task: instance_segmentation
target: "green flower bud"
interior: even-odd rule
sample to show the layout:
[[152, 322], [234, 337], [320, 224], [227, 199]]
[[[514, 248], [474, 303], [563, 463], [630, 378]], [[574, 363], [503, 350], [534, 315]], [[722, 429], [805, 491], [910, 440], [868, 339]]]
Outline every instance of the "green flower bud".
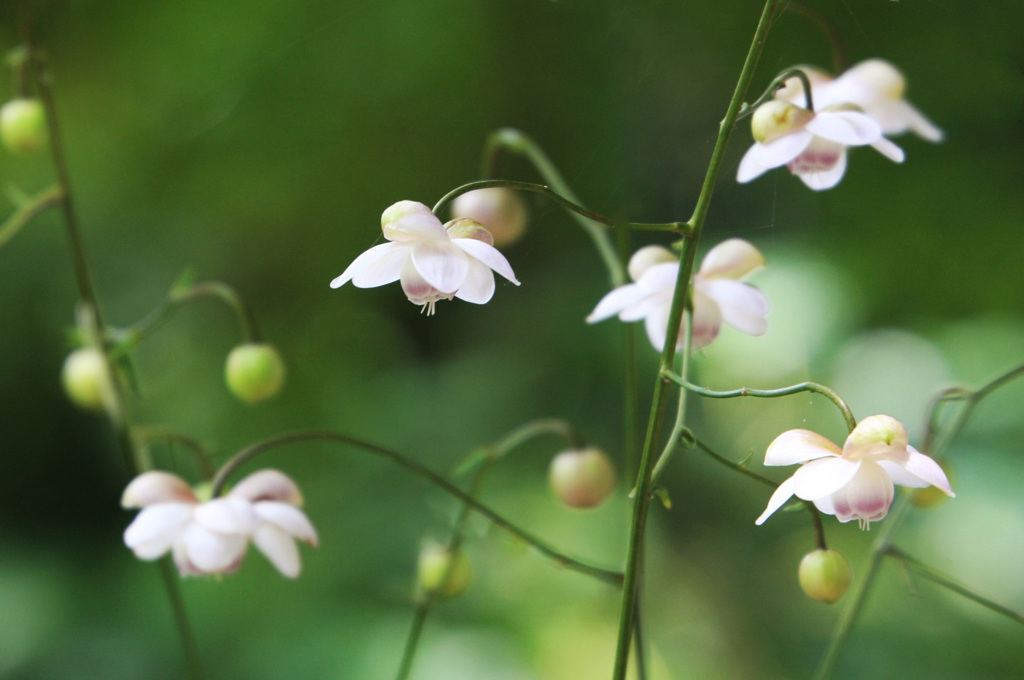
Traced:
[[829, 604], [836, 602], [847, 591], [852, 579], [852, 572], [849, 564], [842, 554], [836, 551], [818, 549], [805, 555], [800, 564], [798, 574], [800, 584], [805, 593], [813, 599]]
[[0, 108], [0, 138], [5, 146], [11, 151], [19, 153], [30, 153], [40, 148], [46, 143], [47, 135], [45, 109], [38, 99], [21, 98], [9, 101]]
[[472, 581], [472, 568], [468, 558], [463, 551], [449, 552], [446, 548], [435, 545], [428, 545], [420, 552], [418, 567], [418, 579], [421, 588], [428, 592], [436, 592], [437, 597], [446, 600], [454, 599], [466, 591]]
[[73, 351], [65, 360], [62, 370], [62, 381], [65, 392], [74, 404], [85, 410], [100, 412], [111, 395], [112, 387], [105, 360], [100, 351], [92, 346]]
[[552, 460], [549, 471], [549, 479], [551, 487], [557, 497], [568, 506], [576, 508], [591, 508], [600, 505], [614, 489], [616, 484], [615, 470], [608, 456], [598, 449], [590, 448], [568, 450], [560, 453]]
[[238, 398], [247, 403], [254, 404], [268, 399], [276, 395], [284, 384], [286, 372], [282, 358], [274, 346], [267, 344], [247, 343], [236, 346], [230, 353], [226, 363], [225, 374], [228, 387]]

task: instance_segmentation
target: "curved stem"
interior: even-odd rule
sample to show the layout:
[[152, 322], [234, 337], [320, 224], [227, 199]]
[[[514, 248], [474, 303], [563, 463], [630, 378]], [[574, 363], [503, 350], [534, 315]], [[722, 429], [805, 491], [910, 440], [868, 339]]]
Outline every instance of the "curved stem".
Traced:
[[0, 248], [4, 245], [35, 217], [50, 208], [60, 205], [64, 199], [64, 192], [58, 184], [38, 194], [19, 206], [0, 226]]
[[748, 117], [762, 104], [774, 98], [778, 89], [784, 86], [786, 80], [792, 77], [796, 77], [801, 81], [805, 97], [805, 108], [810, 111], [814, 111], [812, 91], [809, 78], [805, 72], [798, 68], [792, 68], [784, 71], [774, 78], [762, 94], [751, 104], [744, 104], [738, 116], [738, 120]]
[[651, 495], [654, 452], [663, 418], [668, 382], [663, 375], [672, 369], [684, 309], [689, 299], [689, 287], [693, 271], [696, 246], [701, 235], [727, 145], [766, 38], [778, 0], [766, 0], [762, 13], [725, 116], [721, 124], [707, 172], [691, 219], [687, 223], [690, 228], [684, 234], [679, 268], [671, 306], [666, 337], [659, 364], [659, 373], [656, 380], [644, 446], [641, 456], [639, 478], [633, 501], [633, 511], [628, 544], [613, 680], [625, 680], [633, 631], [642, 548]]
[[220, 468], [213, 480], [213, 497], [218, 497], [222, 492], [228, 478], [242, 465], [250, 459], [267, 451], [289, 443], [305, 441], [326, 441], [342, 443], [359, 450], [388, 459], [405, 469], [423, 478], [442, 490], [460, 500], [501, 528], [516, 536], [562, 566], [615, 585], [622, 583], [623, 575], [619, 572], [590, 565], [565, 555], [523, 530], [461, 490], [433, 471], [405, 456], [389, 449], [345, 435], [328, 431], [303, 431], [282, 435], [256, 443], [239, 452]]
[[835, 25], [816, 9], [802, 2], [793, 0], [789, 3], [788, 10], [804, 16], [809, 19], [819, 27], [829, 41], [834, 70], [837, 74], [846, 70], [848, 63], [845, 46], [840, 32]]
[[[936, 395], [932, 400], [929, 406], [929, 416], [927, 420], [927, 426], [922, 446], [923, 450], [930, 452], [944, 449], [955, 437], [966, 423], [980, 401], [996, 390], [1024, 374], [1024, 364], [1020, 364], [998, 376], [981, 387], [974, 391], [958, 387], [947, 388]], [[951, 401], [964, 401], [968, 403], [947, 431], [940, 445], [934, 442], [938, 429], [938, 425], [936, 421], [940, 406]]]
[[791, 395], [803, 392], [811, 392], [823, 395], [833, 402], [841, 412], [848, 428], [852, 432], [857, 423], [849, 407], [836, 392], [825, 386], [811, 382], [806, 382], [786, 387], [769, 390], [754, 389], [745, 387], [727, 391], [716, 391], [701, 387], [688, 382], [680, 376], [670, 372], [662, 372], [665, 378], [691, 392], [705, 397], [723, 399], [739, 397], [771, 398]]
[[210, 455], [198, 441], [184, 434], [174, 430], [149, 428], [134, 428], [133, 433], [135, 441], [141, 441], [143, 446], [156, 442], [162, 441], [183, 446], [193, 453], [199, 466], [202, 479], [212, 479], [214, 472], [210, 460]]

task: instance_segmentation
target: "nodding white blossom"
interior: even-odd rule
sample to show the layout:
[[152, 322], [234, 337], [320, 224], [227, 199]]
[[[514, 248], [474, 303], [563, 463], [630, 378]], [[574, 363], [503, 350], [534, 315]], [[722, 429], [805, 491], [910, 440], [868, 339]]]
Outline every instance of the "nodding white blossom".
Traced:
[[[764, 258], [753, 245], [741, 239], [729, 239], [708, 251], [693, 281], [693, 304], [692, 347], [697, 348], [707, 346], [717, 337], [723, 322], [751, 335], [763, 335], [767, 329], [766, 316], [771, 308], [762, 291], [741, 281], [764, 265]], [[634, 282], [616, 288], [604, 296], [586, 320], [593, 323], [618, 315], [621, 320], [628, 322], [643, 319], [649, 340], [656, 350], [661, 351], [666, 337], [679, 261], [669, 250], [660, 246], [647, 246], [637, 251], [630, 260], [628, 270]], [[685, 328], [681, 325], [676, 350], [683, 348]]]
[[156, 560], [171, 551], [180, 574], [184, 576], [234, 572], [241, 563], [250, 540], [285, 577], [294, 578], [300, 574], [301, 567], [295, 538], [315, 547], [318, 541], [316, 531], [300, 508], [303, 501], [298, 488], [292, 480], [279, 471], [267, 469], [255, 472], [242, 480], [226, 495], [203, 502], [183, 480], [167, 471], [149, 471], [137, 476], [124, 491], [121, 502], [124, 508], [142, 508], [124, 534], [124, 542], [140, 560]]
[[951, 497], [955, 496], [945, 474], [935, 461], [908, 444], [908, 436], [903, 424], [890, 416], [876, 415], [862, 420], [848, 437], [842, 449], [824, 437], [811, 431], [799, 429], [784, 432], [770, 444], [765, 454], [765, 466], [802, 464], [795, 474], [781, 484], [771, 497], [765, 510], [755, 521], [759, 526], [793, 496], [812, 502], [821, 512], [836, 516], [841, 523], [857, 519], [862, 529], [868, 528], [870, 522], [881, 520], [886, 516], [894, 498], [894, 484], [918, 488], [934, 486]]
[[470, 219], [455, 219], [443, 225], [426, 205], [411, 201], [402, 201], [389, 207], [382, 215], [382, 232], [389, 243], [376, 245], [357, 257], [342, 274], [331, 282], [331, 288], [337, 288], [350, 281], [358, 288], [371, 288], [399, 281], [408, 299], [429, 315], [434, 314], [436, 301], [458, 298], [478, 305], [490, 301], [495, 289], [492, 269], [514, 284], [520, 285], [507, 261], [494, 247], [491, 235], [482, 225]]
[[847, 163], [847, 147], [869, 145], [896, 163], [905, 160], [902, 149], [883, 136], [882, 128], [875, 120], [852, 105], [837, 105], [812, 111], [781, 100], [771, 100], [759, 106], [753, 115], [751, 124], [755, 143], [746, 153], [740, 163], [736, 179], [741, 183], [749, 182], [770, 169], [785, 165], [811, 189], [822, 190], [834, 187], [842, 179]]

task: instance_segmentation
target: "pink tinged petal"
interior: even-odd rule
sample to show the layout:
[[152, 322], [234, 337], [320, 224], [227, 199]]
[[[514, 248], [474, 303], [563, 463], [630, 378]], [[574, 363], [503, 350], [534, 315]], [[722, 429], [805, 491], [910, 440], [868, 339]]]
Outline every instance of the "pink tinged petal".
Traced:
[[767, 144], [756, 144], [752, 150], [756, 162], [766, 168], [773, 168], [785, 165], [792, 161], [803, 153], [813, 141], [815, 135], [807, 130], [801, 131], [782, 137]]
[[516, 285], [521, 285], [516, 278], [512, 269], [506, 258], [493, 246], [476, 239], [453, 239], [452, 243], [474, 259], [482, 263]]
[[[412, 247], [412, 263], [422, 279], [443, 294], [454, 294], [465, 280], [468, 269], [468, 260], [466, 254], [449, 240], [445, 233], [445, 241], [416, 241]], [[466, 242], [481, 243], [468, 238]]]
[[330, 288], [338, 288], [351, 280], [356, 287], [363, 288], [370, 288], [388, 284], [398, 280], [402, 266], [411, 254], [410, 246], [393, 243], [386, 243], [374, 246], [357, 257], [346, 269], [342, 274], [331, 281]]
[[695, 348], [701, 348], [707, 346], [716, 339], [720, 331], [722, 323], [722, 312], [717, 303], [703, 291], [703, 282], [695, 279], [693, 313], [691, 336], [691, 345]]
[[412, 260], [408, 259], [403, 267], [400, 277], [401, 286], [408, 299], [415, 304], [424, 304], [442, 299], [451, 299], [452, 294], [442, 294], [422, 277], [413, 265]]
[[189, 524], [182, 536], [187, 561], [198, 571], [204, 573], [214, 573], [232, 570], [239, 563], [245, 552], [248, 539], [245, 535], [220, 533], [212, 531], [197, 524]]
[[183, 541], [179, 541], [173, 545], [173, 559], [178, 570], [181, 576], [200, 576], [202, 572], [189, 561], [187, 552], [189, 552], [186, 545]]
[[770, 306], [764, 294], [756, 288], [748, 284], [728, 279], [715, 279], [705, 282], [704, 288], [706, 295], [718, 304], [723, 322], [745, 333], [756, 336], [763, 335], [767, 329], [766, 316], [770, 310]]
[[799, 170], [791, 166], [791, 171], [799, 177], [804, 184], [813, 190], [818, 191], [830, 189], [837, 185], [844, 175], [847, 163], [846, 153], [843, 149], [837, 156], [832, 157], [834, 164], [830, 167], [826, 167], [818, 163], [810, 162], [803, 164]]
[[787, 502], [794, 495], [794, 487], [793, 478], [791, 477], [780, 484], [771, 497], [765, 510], [754, 522], [758, 526], [764, 523], [767, 519], [770, 516]]
[[[645, 330], [652, 347], [660, 353], [663, 349], [668, 326], [668, 321], [670, 310], [669, 306], [660, 306], [651, 311], [645, 318]], [[677, 350], [680, 346], [680, 342], [677, 342]]]
[[174, 501], [193, 503], [199, 502], [191, 488], [180, 478], [170, 473], [162, 471], [150, 471], [141, 474], [134, 478], [125, 489], [121, 499], [121, 505], [125, 508], [139, 508], [154, 504]]
[[882, 519], [886, 516], [893, 500], [894, 490], [892, 479], [880, 465], [870, 462], [864, 462], [849, 483], [833, 493], [831, 499], [836, 511], [836, 516], [842, 523], [855, 518], [865, 523]]
[[[955, 497], [947, 477], [939, 465], [931, 458], [908, 445], [907, 450], [909, 455], [907, 460], [902, 466], [898, 466], [888, 461], [878, 463], [889, 472], [894, 483], [904, 486], [918, 488], [926, 487], [930, 485], [938, 488], [951, 497]], [[892, 471], [893, 466], [897, 468], [897, 473]]]
[[854, 111], [821, 111], [811, 121], [806, 124], [805, 128], [818, 136], [831, 141], [848, 146], [856, 146], [869, 144], [878, 140], [882, 135], [882, 130], [878, 123], [866, 114]]
[[257, 519], [250, 502], [242, 498], [229, 496], [214, 499], [195, 507], [193, 515], [195, 523], [211, 531], [223, 534], [230, 534], [247, 535], [257, 526]]
[[743, 239], [733, 238], [718, 244], [705, 255], [697, 275], [706, 280], [713, 278], [725, 278], [739, 280], [747, 276], [764, 266], [765, 262], [763, 255], [751, 244]]
[[413, 201], [401, 201], [387, 208], [382, 215], [382, 232], [389, 241], [408, 242], [422, 239], [447, 240], [448, 236], [440, 220], [434, 215], [429, 207], [421, 203]]
[[172, 545], [190, 521], [194, 505], [187, 503], [169, 502], [155, 504], [142, 510], [124, 532], [124, 541], [127, 547], [131, 548], [140, 559], [154, 559], [165, 553]]
[[769, 169], [756, 160], [756, 150], [760, 143], [755, 143], [744, 155], [740, 162], [737, 172], [737, 182], [742, 183], [746, 183], [751, 181], [765, 172]]
[[300, 574], [301, 566], [298, 550], [293, 539], [284, 531], [272, 525], [264, 524], [254, 534], [253, 541], [256, 546], [281, 574], [288, 578], [295, 578]]
[[648, 293], [640, 288], [638, 284], [633, 283], [617, 287], [605, 295], [586, 319], [587, 323], [592, 324], [614, 316], [637, 304], [647, 297]]
[[859, 461], [852, 461], [839, 457], [830, 457], [810, 461], [803, 465], [793, 476], [795, 494], [805, 500], [813, 500], [834, 494], [854, 479], [861, 467], [866, 464]]
[[782, 466], [795, 464], [830, 456], [841, 457], [841, 449], [835, 444], [820, 434], [805, 429], [798, 429], [785, 432], [778, 436], [769, 446], [766, 452], [764, 464], [768, 466]]
[[318, 537], [314, 528], [304, 513], [294, 506], [284, 503], [273, 501], [266, 501], [255, 504], [254, 509], [256, 513], [264, 522], [268, 522], [276, 526], [290, 535], [314, 547], [318, 545]]
[[455, 297], [473, 304], [484, 304], [491, 299], [495, 291], [495, 283], [493, 273], [489, 267], [471, 257], [466, 278], [459, 290], [455, 293]]
[[253, 473], [247, 476], [232, 488], [227, 496], [240, 498], [252, 502], [267, 500], [276, 500], [298, 506], [303, 505], [303, 499], [300, 491], [294, 481], [282, 472], [272, 469], [265, 469]]
[[894, 162], [901, 163], [905, 160], [905, 154], [901, 147], [884, 137], [870, 144], [872, 147]]

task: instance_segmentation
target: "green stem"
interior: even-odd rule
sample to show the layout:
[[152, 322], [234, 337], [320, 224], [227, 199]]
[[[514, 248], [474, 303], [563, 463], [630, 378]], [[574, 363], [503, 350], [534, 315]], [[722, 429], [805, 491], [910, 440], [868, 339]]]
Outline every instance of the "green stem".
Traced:
[[59, 184], [38, 194], [18, 207], [0, 226], [0, 247], [2, 247], [33, 219], [46, 210], [61, 204], [64, 199], [64, 194]]
[[207, 480], [212, 478], [214, 473], [209, 452], [196, 440], [175, 430], [137, 427], [133, 429], [133, 440], [140, 443], [144, 447], [159, 441], [180, 445], [192, 452], [199, 466], [202, 478]]
[[[36, 48], [31, 34], [25, 25], [24, 30], [29, 68], [34, 77], [45, 113], [52, 159], [57, 180], [75, 280], [77, 285], [84, 316], [91, 326], [85, 330], [95, 337], [101, 348], [106, 370], [111, 377], [113, 407], [108, 412], [129, 471], [133, 476], [139, 472], [126, 409], [126, 402], [122, 387], [113, 369], [111, 351], [89, 271], [83, 243], [75, 209], [69, 173], [53, 97], [49, 84], [50, 78]], [[170, 563], [164, 559], [161, 567], [165, 590], [172, 607], [188, 675], [193, 680], [201, 680], [203, 675], [194, 636], [186, 614], [178, 582], [169, 571]]]
[[759, 106], [775, 98], [776, 91], [785, 85], [785, 81], [792, 77], [798, 77], [804, 89], [806, 109], [813, 112], [813, 99], [809, 78], [804, 71], [798, 68], [792, 68], [784, 71], [774, 78], [762, 94], [752, 104], [744, 104], [738, 115], [737, 120], [741, 120], [753, 114]]
[[841, 412], [850, 432], [856, 427], [857, 423], [849, 407], [836, 392], [825, 386], [811, 382], [806, 382], [786, 387], [769, 390], [754, 389], [745, 387], [727, 391], [715, 391], [692, 384], [679, 375], [669, 372], [663, 372], [665, 378], [691, 392], [709, 398], [723, 399], [741, 397], [772, 398], [797, 394], [803, 392], [810, 392], [820, 394], [832, 401]]
[[663, 375], [672, 368], [684, 308], [689, 299], [689, 286], [693, 271], [696, 246], [701, 235], [718, 175], [725, 156], [725, 150], [765, 41], [778, 0], [766, 0], [764, 7], [725, 117], [721, 123], [709, 166], [691, 219], [686, 223], [690, 225], [690, 232], [684, 236], [680, 261], [663, 351], [661, 355], [644, 446], [641, 456], [639, 480], [633, 502], [633, 514], [630, 530], [613, 680], [625, 680], [633, 631], [641, 555], [647, 516], [651, 500], [652, 476], [655, 448], [664, 412], [668, 381]]
[[466, 504], [501, 528], [516, 536], [562, 566], [618, 586], [622, 581], [623, 575], [619, 572], [590, 565], [563, 554], [531, 535], [467, 494], [436, 473], [409, 458], [389, 449], [345, 435], [328, 431], [302, 431], [277, 436], [254, 444], [239, 452], [221, 467], [213, 480], [213, 497], [220, 496], [228, 478], [243, 464], [255, 456], [285, 444], [304, 441], [326, 441], [342, 443], [359, 450], [388, 459], [410, 472], [419, 476]]
[[[638, 472], [640, 445], [639, 383], [636, 360], [637, 348], [637, 329], [635, 324], [622, 324], [623, 346], [621, 358], [623, 366], [624, 416], [624, 449], [623, 453], [624, 467], [624, 476], [629, 479], [635, 479]], [[627, 261], [631, 247], [629, 230], [617, 231], [617, 245], [621, 261]]]
[[838, 74], [846, 70], [848, 63], [845, 46], [840, 32], [835, 25], [816, 9], [803, 3], [792, 0], [788, 7], [788, 11], [803, 15], [817, 25], [829, 40], [834, 71]]
[[924, 564], [894, 546], [889, 545], [883, 552], [883, 554], [896, 559], [926, 578], [991, 610], [1024, 625], [1024, 615], [1016, 611], [1006, 607], [980, 594], [955, 580], [947, 575]]
[[[492, 133], [487, 139], [484, 156], [485, 176], [491, 175], [498, 155], [502, 150], [523, 156], [535, 167], [546, 184], [550, 185], [555, 192], [575, 204], [582, 204], [564, 178], [540, 146], [530, 137], [518, 130], [511, 128], [502, 128]], [[590, 220], [583, 214], [572, 212], [572, 217], [591, 239], [608, 272], [611, 285], [617, 287], [627, 283], [628, 277], [626, 269], [608, 235], [603, 222]]]
[[[941, 392], [931, 401], [931, 415], [928, 420], [928, 427], [924, 438], [923, 449], [928, 452], [944, 449], [958, 434], [982, 399], [1024, 374], [1024, 363], [1001, 374], [978, 389], [973, 391], [958, 387], [950, 388]], [[940, 406], [951, 401], [963, 401], [967, 403], [947, 431], [945, 436], [940, 445], [935, 445], [934, 440], [937, 430], [936, 419]]]

